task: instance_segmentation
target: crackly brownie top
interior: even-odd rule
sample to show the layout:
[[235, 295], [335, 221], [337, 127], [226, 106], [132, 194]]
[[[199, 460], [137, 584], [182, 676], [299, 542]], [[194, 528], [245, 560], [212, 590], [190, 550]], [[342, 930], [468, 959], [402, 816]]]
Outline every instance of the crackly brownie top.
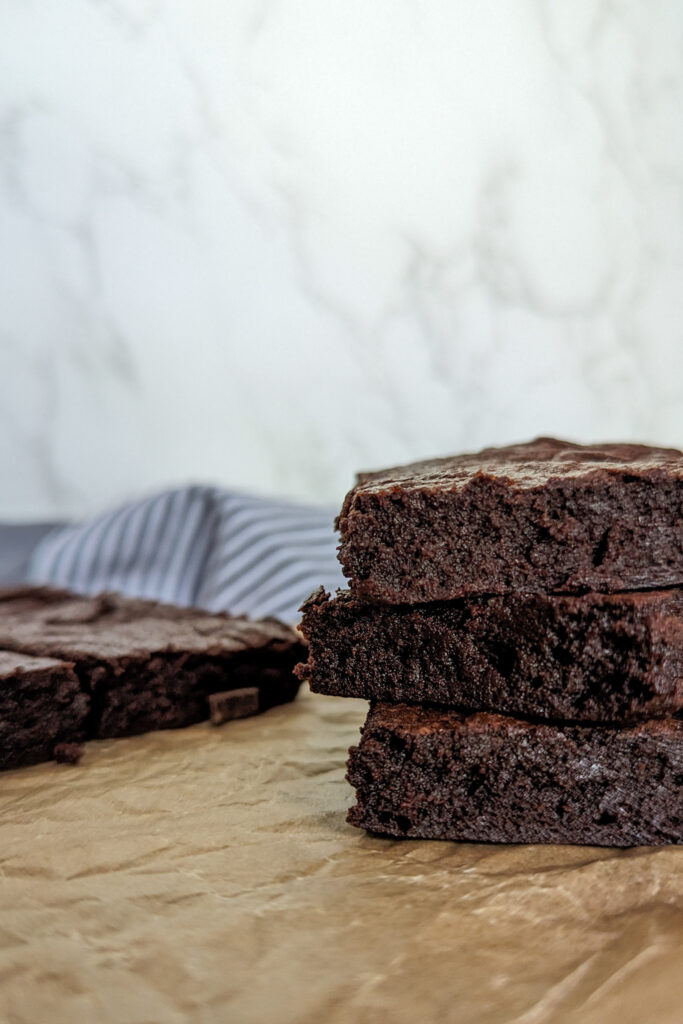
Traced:
[[488, 448], [478, 452], [423, 461], [377, 471], [358, 474], [356, 486], [352, 492], [377, 493], [396, 488], [403, 490], [457, 490], [469, 483], [475, 476], [503, 479], [521, 489], [540, 487], [554, 479], [585, 477], [600, 471], [641, 475], [660, 472], [679, 479], [683, 478], [683, 453], [675, 449], [667, 449], [638, 444], [620, 444], [580, 445], [551, 438], [539, 438], [528, 443], [498, 448]]
[[246, 650], [266, 647], [273, 650], [282, 650], [301, 641], [294, 630], [275, 619], [252, 620], [223, 613], [213, 614], [199, 609], [185, 608], [111, 594], [83, 597], [45, 587], [26, 587], [0, 591], [0, 646], [41, 656], [75, 659], [111, 659], [142, 656], [152, 653], [182, 653], [212, 655], [236, 654]]
[[[520, 732], [532, 732], [537, 730], [582, 729], [588, 731], [597, 729], [593, 724], [560, 726], [552, 722], [531, 722], [510, 716], [486, 712], [471, 712], [440, 708], [400, 704], [385, 704], [379, 703], [372, 706], [363, 731], [370, 732], [381, 727], [397, 734], [426, 735], [466, 728], [469, 733], [477, 732], [490, 734]], [[616, 731], [636, 733], [643, 732], [676, 736], [683, 734], [683, 720], [670, 719], [650, 720], [621, 727], [602, 725], [598, 727], [601, 733]]]
[[69, 667], [62, 661], [57, 659], [33, 656], [13, 651], [0, 650], [0, 679], [22, 674], [58, 669], [64, 669]]

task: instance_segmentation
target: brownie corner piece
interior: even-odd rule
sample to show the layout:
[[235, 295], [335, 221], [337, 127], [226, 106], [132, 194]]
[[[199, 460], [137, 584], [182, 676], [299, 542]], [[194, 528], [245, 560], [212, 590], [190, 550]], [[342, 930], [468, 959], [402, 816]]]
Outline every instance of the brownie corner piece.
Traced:
[[542, 724], [486, 713], [471, 714], [402, 705], [375, 705], [369, 712], [359, 744], [350, 751], [347, 778], [356, 790], [357, 802], [348, 815], [349, 822], [368, 831], [392, 836], [505, 843], [556, 843], [610, 846], [683, 844], [683, 808], [681, 798], [683, 766], [683, 722], [674, 719], [651, 721], [627, 728]]
[[71, 664], [53, 658], [37, 657], [6, 650], [0, 650], [0, 769], [16, 768], [58, 757], [62, 747], [79, 744], [84, 738], [91, 700], [83, 690]]
[[606, 592], [683, 583], [683, 452], [634, 444], [581, 445], [541, 437], [529, 443], [410, 464], [373, 473], [360, 474], [336, 521], [341, 534], [340, 559], [353, 591], [364, 600], [388, 603], [406, 603], [447, 600], [471, 594], [502, 593], [515, 590], [580, 592], [590, 590]]

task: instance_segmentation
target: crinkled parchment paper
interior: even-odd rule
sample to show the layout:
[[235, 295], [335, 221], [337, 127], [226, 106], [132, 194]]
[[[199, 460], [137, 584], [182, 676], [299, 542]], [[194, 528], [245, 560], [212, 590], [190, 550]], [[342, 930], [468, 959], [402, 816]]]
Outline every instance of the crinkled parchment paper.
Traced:
[[572, 1024], [679, 1024], [683, 1019], [683, 848], [621, 851], [562, 847], [507, 847], [373, 839], [345, 825], [345, 810], [353, 796], [343, 777], [347, 747], [356, 739], [365, 704], [303, 694], [295, 704], [217, 730], [207, 725], [132, 739], [90, 744], [80, 767], [48, 765], [0, 775], [0, 1021], [14, 1024], [204, 1022], [360, 1022], [568, 1022]]

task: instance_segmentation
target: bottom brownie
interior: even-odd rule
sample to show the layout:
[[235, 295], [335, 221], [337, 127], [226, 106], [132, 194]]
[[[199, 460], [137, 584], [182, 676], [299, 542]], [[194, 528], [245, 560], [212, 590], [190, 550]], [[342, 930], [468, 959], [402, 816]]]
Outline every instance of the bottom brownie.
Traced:
[[357, 792], [357, 804], [349, 810], [348, 822], [372, 832], [404, 837], [515, 843], [561, 843], [615, 846], [680, 844], [683, 840], [681, 785], [683, 778], [683, 723], [677, 720], [648, 721], [629, 728], [544, 724], [536, 724], [488, 713], [464, 715], [456, 711], [381, 704], [370, 709], [359, 745], [351, 749], [347, 777]]

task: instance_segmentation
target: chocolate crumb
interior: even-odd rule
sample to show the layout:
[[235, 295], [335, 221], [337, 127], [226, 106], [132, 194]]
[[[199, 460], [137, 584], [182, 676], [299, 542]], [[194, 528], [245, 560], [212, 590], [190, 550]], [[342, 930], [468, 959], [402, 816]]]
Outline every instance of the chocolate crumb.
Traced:
[[56, 745], [53, 752], [54, 758], [58, 763], [69, 764], [77, 764], [84, 752], [84, 748], [82, 744], [73, 742], [64, 742]]

